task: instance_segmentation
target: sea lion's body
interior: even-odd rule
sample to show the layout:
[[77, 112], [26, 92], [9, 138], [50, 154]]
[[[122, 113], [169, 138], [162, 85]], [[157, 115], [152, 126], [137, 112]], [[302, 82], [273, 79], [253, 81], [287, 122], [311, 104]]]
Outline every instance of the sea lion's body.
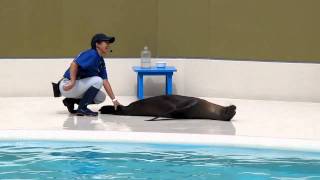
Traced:
[[163, 117], [179, 119], [209, 119], [229, 121], [235, 115], [235, 111], [236, 107], [234, 105], [225, 107], [207, 101], [199, 98], [185, 96], [175, 95], [163, 95], [161, 96], [157, 96], [136, 101], [132, 103], [127, 106], [120, 106], [118, 110], [112, 112], [111, 106], [105, 106], [100, 109], [101, 113], [104, 114], [129, 115], [132, 116], [144, 116]]

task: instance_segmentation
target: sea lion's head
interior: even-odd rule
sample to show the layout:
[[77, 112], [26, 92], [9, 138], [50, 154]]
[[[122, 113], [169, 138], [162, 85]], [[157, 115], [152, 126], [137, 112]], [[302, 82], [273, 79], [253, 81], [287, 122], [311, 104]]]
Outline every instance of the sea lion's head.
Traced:
[[106, 105], [108, 106], [104, 106], [99, 109], [100, 113], [103, 114], [121, 114], [123, 107], [122, 105], [118, 105], [117, 108], [117, 110], [115, 110], [114, 106], [110, 105]]

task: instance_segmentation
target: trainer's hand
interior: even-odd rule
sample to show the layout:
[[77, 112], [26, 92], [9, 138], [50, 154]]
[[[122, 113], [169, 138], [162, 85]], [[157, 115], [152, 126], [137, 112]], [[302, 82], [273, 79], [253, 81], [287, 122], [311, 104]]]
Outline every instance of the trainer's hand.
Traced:
[[75, 83], [75, 81], [70, 81], [72, 80], [68, 81], [68, 83], [63, 86], [64, 91], [68, 91], [74, 87]]
[[117, 107], [120, 105], [121, 105], [118, 101], [118, 100], [114, 101], [113, 102], [115, 111], [116, 109], [117, 111]]

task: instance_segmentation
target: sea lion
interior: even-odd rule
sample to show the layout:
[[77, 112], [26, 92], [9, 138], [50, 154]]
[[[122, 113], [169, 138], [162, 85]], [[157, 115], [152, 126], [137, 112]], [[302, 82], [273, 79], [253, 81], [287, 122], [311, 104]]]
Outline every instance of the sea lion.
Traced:
[[154, 120], [160, 117], [163, 117], [177, 119], [209, 119], [226, 121], [230, 121], [236, 113], [236, 106], [232, 105], [228, 106], [223, 106], [215, 104], [199, 98], [177, 95], [162, 95], [139, 100], [134, 102], [126, 106], [119, 105], [116, 111], [113, 106], [103, 106], [99, 111], [103, 114], [125, 115], [134, 116], [151, 116], [156, 117], [150, 120]]

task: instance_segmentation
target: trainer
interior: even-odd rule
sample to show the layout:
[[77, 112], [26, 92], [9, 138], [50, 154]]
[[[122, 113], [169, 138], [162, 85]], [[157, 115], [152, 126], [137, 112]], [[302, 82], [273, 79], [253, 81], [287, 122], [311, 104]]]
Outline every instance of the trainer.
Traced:
[[[74, 59], [69, 67], [64, 74], [64, 78], [61, 82], [59, 86], [60, 91], [62, 96], [66, 97], [63, 101], [63, 103], [67, 108], [70, 113], [75, 113], [81, 116], [97, 116], [99, 112], [94, 112], [86, 107], [90, 104], [98, 104], [103, 102], [106, 97], [105, 93], [100, 90], [103, 85], [105, 90], [111, 99], [114, 105], [115, 109], [120, 105], [113, 92], [111, 86], [109, 82], [104, 60], [103, 56], [108, 55], [110, 45], [115, 41], [114, 37], [100, 33], [93, 36], [91, 42], [91, 49], [82, 52]], [[75, 104], [78, 104], [78, 110], [73, 109]]]

